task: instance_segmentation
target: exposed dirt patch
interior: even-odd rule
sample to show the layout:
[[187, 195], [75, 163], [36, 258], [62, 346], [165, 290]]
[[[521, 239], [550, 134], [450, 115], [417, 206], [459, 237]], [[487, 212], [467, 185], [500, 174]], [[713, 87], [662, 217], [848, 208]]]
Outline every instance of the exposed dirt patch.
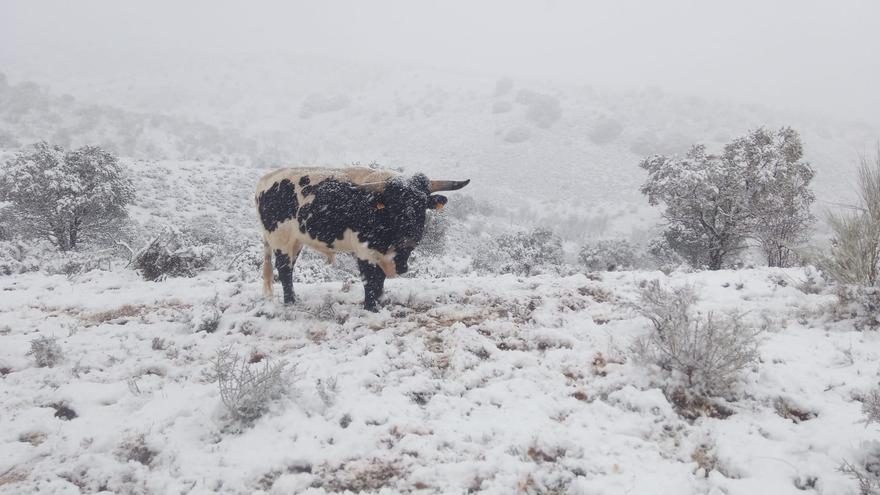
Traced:
[[675, 390], [667, 396], [672, 404], [675, 411], [683, 418], [691, 422], [702, 416], [720, 419], [725, 419], [735, 414], [731, 409], [708, 398], [701, 396], [689, 394], [681, 388]]
[[788, 401], [780, 397], [774, 401], [774, 408], [776, 413], [781, 417], [791, 420], [796, 424], [813, 419], [818, 416], [815, 412], [806, 410], [794, 405]]

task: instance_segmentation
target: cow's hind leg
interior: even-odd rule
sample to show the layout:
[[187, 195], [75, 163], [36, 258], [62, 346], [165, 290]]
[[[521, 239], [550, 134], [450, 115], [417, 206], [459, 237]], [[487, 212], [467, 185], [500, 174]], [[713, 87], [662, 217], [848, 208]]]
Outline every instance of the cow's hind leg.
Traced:
[[272, 256], [272, 252], [268, 242], [264, 241], [264, 250], [263, 271], [262, 275], [263, 281], [263, 295], [267, 298], [271, 298], [273, 294], [273, 279]]
[[364, 305], [365, 309], [374, 312], [378, 310], [377, 303], [384, 290], [385, 274], [381, 268], [375, 264], [362, 260], [358, 259], [358, 265], [364, 285], [365, 298]]
[[282, 284], [283, 292], [283, 299], [285, 304], [293, 304], [295, 301], [292, 278], [294, 265], [301, 249], [297, 244], [287, 253], [277, 249], [275, 252], [275, 264], [279, 278]]

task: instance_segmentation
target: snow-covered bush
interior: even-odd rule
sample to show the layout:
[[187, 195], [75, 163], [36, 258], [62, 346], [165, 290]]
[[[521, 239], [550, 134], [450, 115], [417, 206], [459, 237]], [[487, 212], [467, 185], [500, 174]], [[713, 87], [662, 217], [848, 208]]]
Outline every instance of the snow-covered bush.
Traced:
[[597, 122], [587, 135], [593, 143], [599, 145], [607, 144], [613, 141], [619, 137], [623, 130], [622, 124], [616, 120], [607, 118], [603, 118]]
[[191, 319], [192, 324], [196, 332], [201, 332], [212, 333], [216, 331], [219, 325], [220, 319], [222, 318], [223, 312], [219, 305], [218, 297], [216, 295], [213, 300], [207, 303], [194, 308]]
[[90, 240], [103, 241], [112, 240], [117, 234], [127, 218], [126, 206], [134, 197], [134, 187], [115, 156], [98, 147], [87, 146], [68, 152], [58, 146], [52, 146], [45, 142], [40, 142], [20, 152], [0, 170], [0, 201], [9, 201], [17, 219], [16, 224], [23, 234], [49, 239], [63, 250], [75, 249], [80, 242]]
[[627, 240], [623, 239], [609, 239], [605, 240], [600, 240], [583, 246], [578, 255], [579, 262], [585, 266], [588, 270], [595, 271], [604, 271], [627, 270], [635, 268], [638, 263], [638, 259], [637, 248]]
[[26, 242], [19, 240], [11, 240], [9, 241], [0, 241], [0, 276], [20, 274], [39, 270], [43, 262], [39, 256], [35, 256], [35, 253], [44, 253], [51, 250], [51, 246], [47, 246], [48, 241], [38, 242]]
[[864, 286], [873, 286], [877, 284], [880, 259], [880, 149], [878, 149], [872, 164], [864, 157], [860, 164], [858, 182], [860, 202], [855, 208], [855, 212], [848, 214], [837, 214], [829, 213], [827, 220], [833, 232], [830, 250], [818, 256], [817, 264], [824, 273], [840, 284], [856, 284]]
[[758, 360], [758, 332], [746, 325], [740, 315], [734, 313], [719, 317], [711, 313], [704, 316], [694, 313], [693, 306], [697, 297], [692, 287], [687, 286], [671, 289], [664, 288], [655, 280], [646, 284], [640, 291], [640, 312], [652, 322], [654, 328], [648, 335], [637, 340], [634, 346], [635, 353], [642, 361], [654, 364], [683, 378], [688, 389], [696, 394], [725, 395], [739, 374]]
[[804, 239], [813, 218], [808, 210], [814, 198], [808, 186], [814, 174], [811, 166], [802, 160], [802, 147], [798, 133], [787, 127], [774, 132], [760, 128], [728, 144], [721, 155], [708, 154], [703, 145], [693, 146], [683, 158], [654, 155], [642, 161], [640, 166], [648, 172], [648, 178], [640, 189], [652, 205], [664, 204], [663, 216], [668, 223], [664, 236], [669, 246], [694, 266], [720, 269], [747, 246], [747, 239], [757, 239], [768, 256], [768, 263], [774, 266], [791, 264], [794, 250]]
[[0, 202], [0, 242], [13, 240], [14, 221], [12, 213], [11, 203], [6, 203]]
[[422, 239], [416, 249], [419, 254], [425, 256], [441, 256], [446, 250], [447, 230], [451, 221], [445, 212], [441, 211], [440, 212], [431, 210], [427, 212], [425, 227]]
[[880, 465], [880, 446], [875, 442], [870, 444], [869, 449], [860, 456], [856, 463], [846, 461], [839, 467], [839, 471], [849, 476], [855, 480], [858, 486], [858, 495], [880, 495], [880, 470], [876, 467]]
[[551, 231], [543, 228], [538, 228], [529, 232], [519, 232], [502, 234], [490, 240], [481, 243], [473, 257], [473, 265], [476, 270], [493, 273], [512, 273], [520, 275], [534, 275], [545, 271], [558, 269], [563, 263], [563, 253], [561, 239]]
[[[868, 448], [855, 463], [845, 460], [838, 470], [851, 477], [858, 483], [860, 495], [880, 495], [880, 457], [880, 444], [873, 442], [868, 444]], [[880, 389], [874, 389], [864, 397], [862, 403], [862, 411], [868, 424], [880, 423]]]
[[495, 101], [492, 106], [492, 114], [498, 114], [510, 112], [513, 107], [512, 102], [500, 100], [502, 101]]
[[529, 90], [522, 90], [518, 92], [515, 101], [520, 104], [527, 105], [526, 118], [541, 128], [550, 128], [561, 116], [562, 111], [559, 99], [551, 95], [544, 94]]
[[31, 341], [30, 350], [25, 355], [32, 356], [35, 362], [38, 367], [53, 367], [63, 359], [63, 353], [60, 346], [54, 337], [40, 337]]
[[836, 293], [838, 299], [831, 312], [833, 317], [838, 320], [853, 319], [856, 329], [875, 329], [880, 328], [880, 288], [873, 286], [866, 286], [854, 284], [839, 284]]
[[347, 96], [340, 94], [327, 96], [319, 94], [311, 94], [303, 101], [300, 107], [300, 118], [309, 118], [314, 115], [333, 112], [347, 108], [350, 104], [350, 100]]
[[862, 403], [862, 411], [866, 418], [867, 424], [876, 423], [880, 423], [880, 389], [876, 389], [867, 394]]
[[683, 265], [685, 261], [669, 244], [665, 237], [660, 237], [653, 240], [648, 244], [647, 251], [647, 258], [651, 261], [648, 263], [656, 266], [656, 268], [668, 274], [674, 269]]
[[228, 235], [223, 226], [223, 222], [218, 218], [209, 214], [202, 214], [188, 220], [185, 230], [191, 239], [198, 244], [212, 244], [219, 245], [224, 243], [227, 239]]
[[514, 85], [513, 80], [508, 77], [502, 77], [496, 81], [496, 84], [494, 94], [495, 97], [503, 96], [511, 91]]
[[156, 236], [143, 248], [134, 255], [132, 263], [146, 280], [158, 280], [168, 276], [175, 276], [190, 277], [210, 264], [215, 254], [215, 249], [209, 245], [194, 245], [194, 242], [178, 229], [168, 228]]
[[507, 132], [504, 137], [504, 141], [510, 143], [520, 143], [528, 140], [531, 136], [531, 132], [528, 128], [524, 127], [515, 127]]
[[261, 360], [262, 365], [251, 365], [244, 359], [233, 353], [230, 348], [219, 350], [215, 358], [213, 370], [218, 384], [221, 401], [232, 416], [239, 420], [248, 422], [257, 419], [267, 411], [271, 402], [279, 397], [286, 387], [285, 371], [287, 363], [282, 361], [271, 365], [268, 359]]

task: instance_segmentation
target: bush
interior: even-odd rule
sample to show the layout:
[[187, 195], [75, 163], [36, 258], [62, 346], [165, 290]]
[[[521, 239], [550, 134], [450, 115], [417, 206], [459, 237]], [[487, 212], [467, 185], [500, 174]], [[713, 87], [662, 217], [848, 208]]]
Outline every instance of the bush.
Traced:
[[562, 240], [550, 230], [538, 228], [530, 232], [522, 232], [503, 234], [488, 242], [481, 244], [480, 249], [474, 256], [474, 267], [479, 270], [488, 271], [494, 273], [512, 273], [520, 275], [533, 275], [549, 270], [558, 269], [563, 263]]
[[880, 288], [871, 286], [867, 287], [855, 284], [842, 284], [837, 287], [838, 302], [832, 309], [832, 316], [838, 320], [847, 319], [854, 319], [854, 327], [859, 330], [870, 329], [877, 329], [880, 325]]
[[880, 263], [880, 149], [878, 149], [873, 164], [863, 157], [859, 171], [859, 185], [860, 204], [855, 207], [855, 212], [850, 214], [828, 214], [827, 219], [833, 233], [830, 251], [817, 256], [817, 264], [824, 273], [840, 284], [856, 284], [866, 286], [875, 286], [878, 281], [878, 263]]
[[262, 360], [262, 366], [248, 364], [246, 359], [240, 358], [227, 348], [218, 351], [214, 364], [214, 372], [219, 388], [221, 401], [232, 416], [239, 420], [250, 422], [262, 416], [268, 409], [270, 402], [279, 397], [284, 390], [286, 385], [284, 373], [286, 366], [285, 361], [270, 365], [268, 359]]
[[528, 90], [521, 90], [517, 95], [516, 102], [527, 106], [526, 118], [534, 123], [537, 127], [544, 128], [549, 128], [560, 119], [562, 112], [560, 102], [556, 97]]
[[427, 212], [425, 227], [422, 239], [417, 248], [418, 253], [425, 256], [442, 256], [446, 251], [447, 230], [450, 222], [449, 218], [445, 212], [439, 212], [431, 210]]
[[26, 355], [33, 357], [38, 367], [53, 367], [63, 359], [63, 353], [57, 341], [54, 337], [40, 337], [31, 341], [30, 349]]
[[655, 239], [649, 243], [647, 250], [647, 254], [650, 261], [660, 270], [669, 273], [676, 268], [682, 265], [685, 261], [672, 247], [664, 237], [660, 237]]
[[624, 239], [612, 239], [610, 240], [600, 240], [590, 244], [583, 246], [578, 255], [578, 259], [588, 270], [595, 271], [609, 271], [634, 269], [638, 262], [637, 248], [628, 241]]
[[866, 422], [869, 424], [874, 423], [880, 423], [880, 389], [875, 389], [868, 394], [864, 399], [862, 405], [862, 411], [866, 418]]
[[531, 132], [528, 128], [524, 127], [515, 127], [507, 132], [504, 138], [505, 142], [512, 143], [514, 144], [526, 141], [531, 137]]
[[661, 287], [659, 281], [655, 280], [646, 284], [640, 291], [640, 312], [652, 321], [653, 331], [647, 336], [636, 341], [634, 348], [636, 355], [645, 362], [655, 364], [665, 370], [679, 374], [685, 379], [688, 388], [698, 394], [711, 395], [725, 395], [739, 374], [749, 366], [757, 362], [759, 357], [757, 336], [758, 332], [746, 326], [738, 313], [719, 318], [710, 313], [704, 317], [693, 314], [692, 306], [698, 300], [692, 287], [686, 286], [670, 290]]
[[495, 101], [492, 106], [492, 113], [497, 114], [506, 113], [511, 111], [513, 107], [512, 103], [505, 101]]
[[196, 332], [201, 332], [212, 333], [216, 331], [223, 313], [218, 304], [218, 297], [216, 296], [210, 303], [202, 305], [194, 309], [191, 320]]
[[613, 119], [604, 118], [599, 121], [596, 124], [587, 135], [594, 144], [601, 145], [607, 144], [617, 139], [623, 131], [623, 127], [621, 123]]
[[17, 154], [0, 173], [0, 200], [12, 203], [13, 212], [24, 234], [49, 239], [64, 251], [75, 249], [80, 241], [91, 239], [103, 241], [112, 240], [118, 233], [127, 217], [126, 206], [134, 197], [134, 188], [115, 156], [98, 147], [87, 146], [67, 153], [60, 147], [41, 142]]
[[508, 77], [504, 77], [497, 80], [496, 83], [494, 95], [497, 97], [502, 96], [510, 92], [513, 88], [514, 84], [512, 79]]
[[168, 276], [192, 277], [199, 271], [207, 267], [215, 256], [215, 249], [211, 246], [201, 246], [193, 245], [193, 241], [177, 229], [168, 228], [155, 237], [142, 249], [133, 256], [133, 266], [140, 271], [143, 278], [150, 281], [163, 279]]
[[40, 259], [33, 256], [31, 243], [22, 242], [18, 239], [13, 241], [0, 241], [0, 275], [6, 275], [6, 276], [25, 273], [39, 270], [41, 263]]
[[209, 244], [220, 245], [226, 243], [229, 236], [223, 227], [223, 222], [214, 215], [204, 214], [191, 218], [188, 222], [186, 226], [187, 235], [197, 244]]
[[314, 115], [333, 112], [345, 109], [350, 105], [350, 99], [344, 95], [336, 95], [326, 96], [318, 94], [311, 94], [302, 103], [300, 109], [300, 118], [309, 118]]

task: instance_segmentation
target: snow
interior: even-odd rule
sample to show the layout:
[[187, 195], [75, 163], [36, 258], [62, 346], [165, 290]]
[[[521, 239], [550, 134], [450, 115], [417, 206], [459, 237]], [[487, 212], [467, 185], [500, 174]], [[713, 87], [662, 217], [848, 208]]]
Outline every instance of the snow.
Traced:
[[[105, 490], [130, 493], [330, 493], [347, 489], [381, 492], [460, 493], [474, 488], [490, 493], [728, 493], [796, 493], [814, 477], [814, 493], [855, 493], [854, 482], [836, 470], [843, 459], [858, 458], [865, 443], [878, 440], [878, 429], [864, 426], [857, 397], [877, 385], [880, 333], [854, 331], [851, 326], [827, 323], [817, 315], [836, 298], [830, 294], [805, 294], [795, 287], [806, 276], [801, 269], [762, 269], [693, 273], [613, 272], [596, 281], [583, 276], [472, 276], [388, 281], [386, 306], [376, 315], [361, 310], [362, 290], [357, 286], [343, 293], [340, 282], [296, 284], [299, 301], [292, 307], [261, 299], [257, 279], [239, 279], [219, 270], [192, 277], [147, 283], [128, 270], [94, 271], [71, 278], [34, 273], [0, 278], [0, 368], [4, 368], [0, 398], [0, 493], [75, 493]], [[632, 358], [628, 344], [651, 327], [633, 308], [639, 282], [655, 278], [666, 284], [694, 284], [701, 297], [700, 311], [743, 310], [756, 325], [771, 322], [761, 341], [761, 363], [742, 374], [728, 419], [701, 417], [691, 423], [679, 416], [662, 391], [662, 374]], [[226, 415], [210, 373], [215, 352], [228, 346], [244, 357], [256, 351], [292, 366], [286, 394], [252, 425], [241, 425]], [[53, 368], [37, 368], [26, 354], [31, 341], [39, 336], [56, 337], [66, 358]], [[217, 332], [196, 332], [193, 319], [216, 298], [223, 312]], [[776, 413], [780, 399], [817, 416], [797, 423]], [[140, 435], [153, 456], [146, 465], [127, 457]], [[693, 458], [701, 447], [716, 456], [715, 468], [707, 473]], [[57, 418], [51, 405], [63, 403], [78, 415], [71, 420]]]

